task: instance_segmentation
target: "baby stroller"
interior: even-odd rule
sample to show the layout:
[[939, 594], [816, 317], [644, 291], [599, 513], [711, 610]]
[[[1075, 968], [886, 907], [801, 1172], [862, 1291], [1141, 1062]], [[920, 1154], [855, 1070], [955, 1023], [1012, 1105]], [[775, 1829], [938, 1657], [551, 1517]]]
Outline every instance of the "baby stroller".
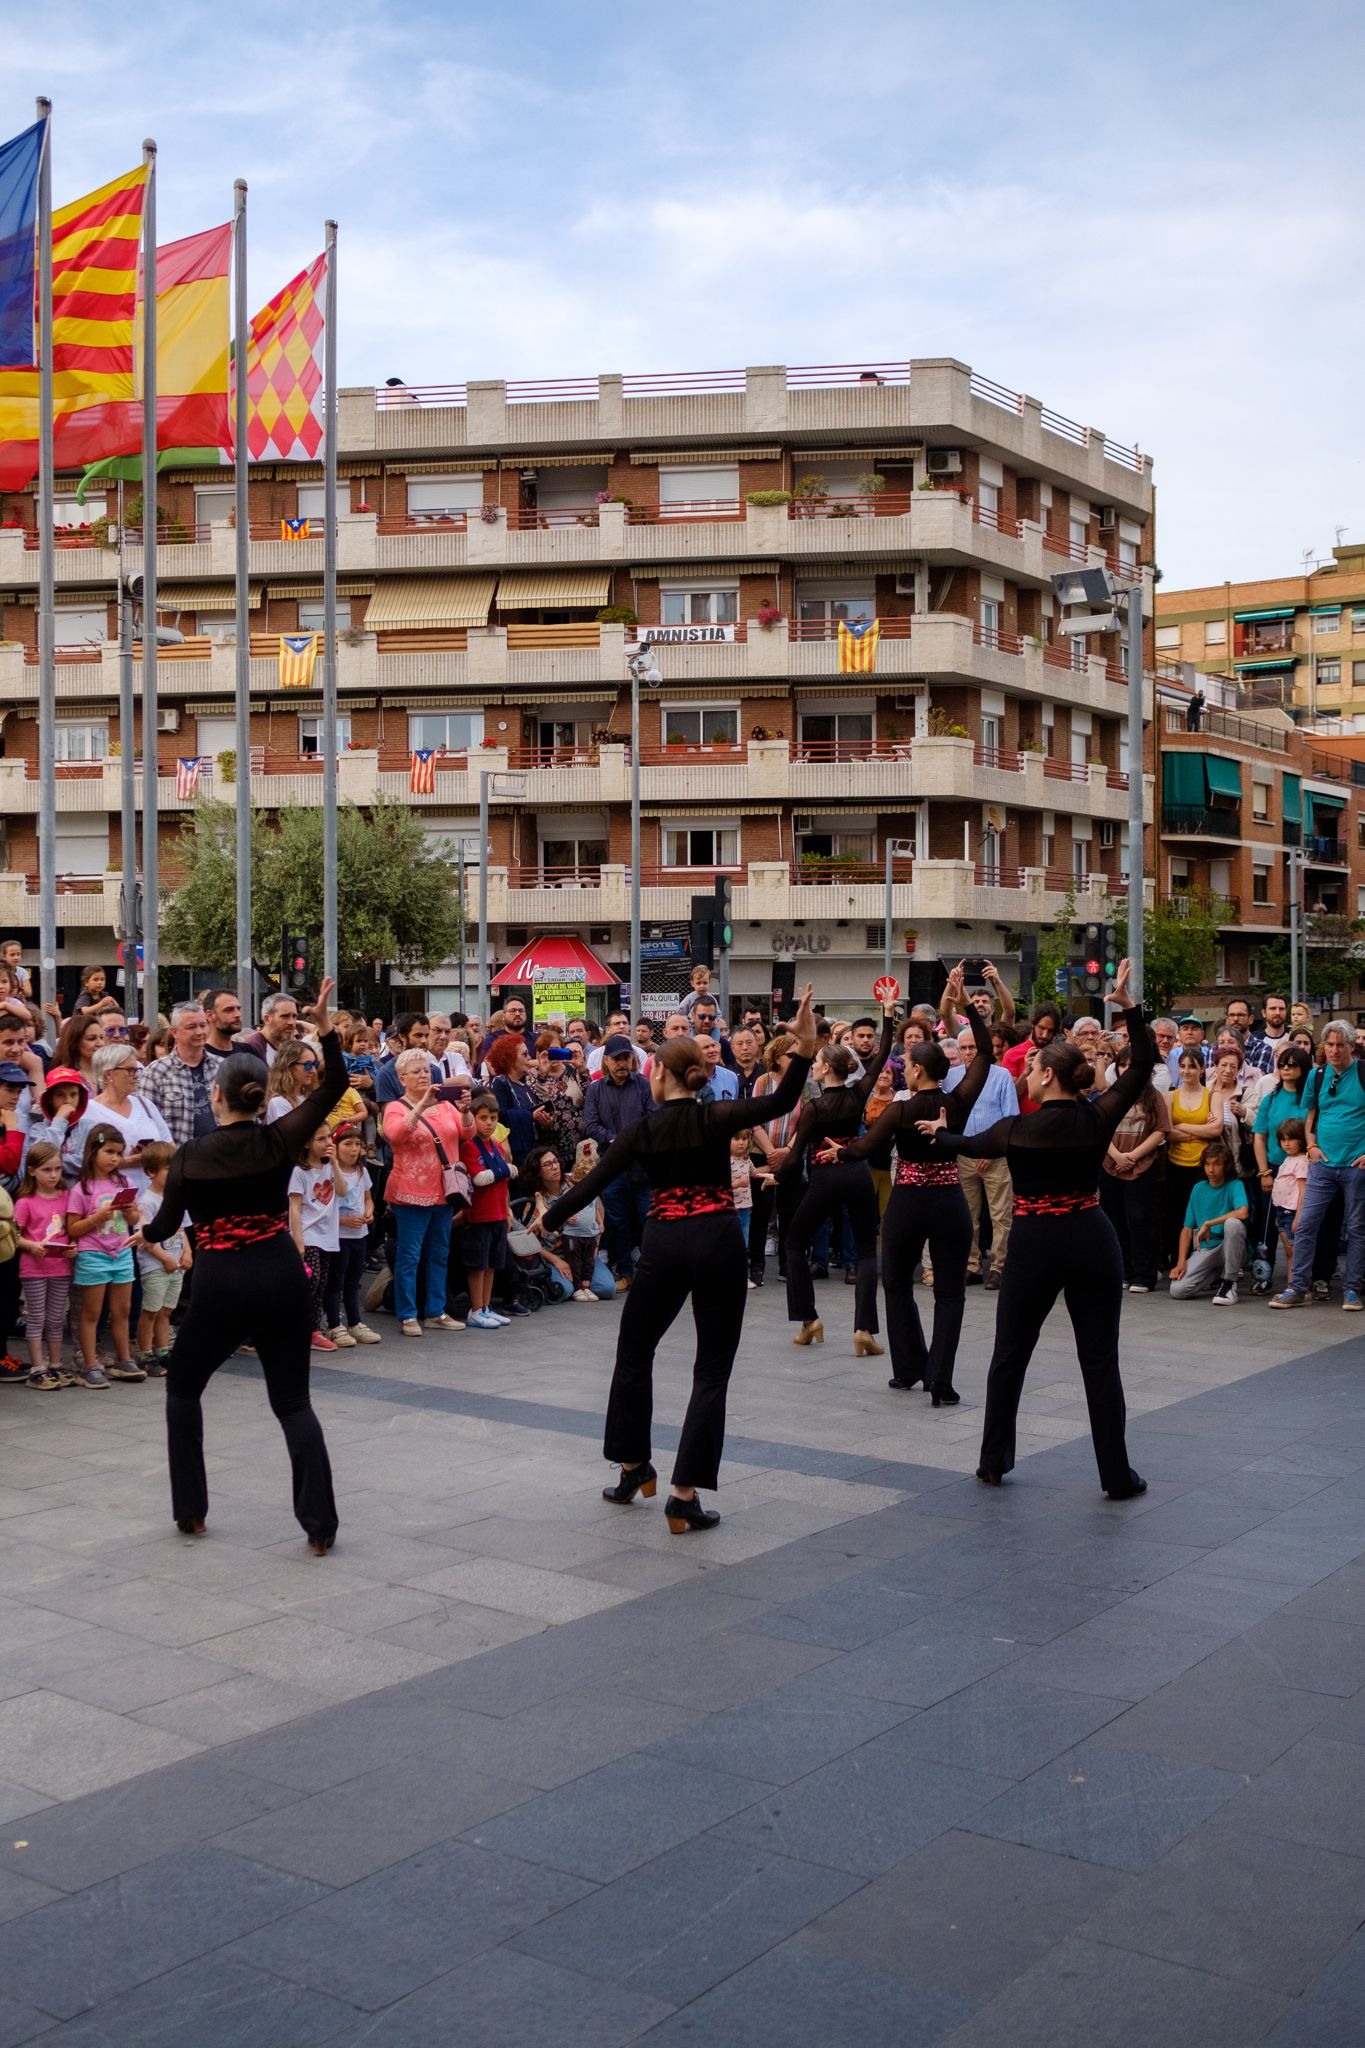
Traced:
[[512, 1205], [507, 1238], [507, 1262], [501, 1277], [501, 1296], [505, 1303], [520, 1304], [532, 1312], [538, 1311], [550, 1298], [551, 1292], [547, 1279], [540, 1240], [525, 1227], [525, 1219], [531, 1203], [524, 1201]]
[[1264, 1219], [1258, 1241], [1253, 1248], [1252, 1257], [1253, 1282], [1251, 1292], [1255, 1295], [1266, 1295], [1271, 1292], [1278, 1237], [1273, 1206], [1268, 1200], [1263, 1203]]

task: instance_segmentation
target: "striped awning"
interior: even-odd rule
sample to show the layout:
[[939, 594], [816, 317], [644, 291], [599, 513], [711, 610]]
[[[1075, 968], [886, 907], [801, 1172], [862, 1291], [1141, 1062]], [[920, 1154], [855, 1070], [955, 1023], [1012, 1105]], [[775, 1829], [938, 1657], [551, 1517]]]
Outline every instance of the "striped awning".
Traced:
[[368, 631], [454, 628], [486, 625], [497, 579], [491, 575], [460, 575], [396, 579], [382, 585], [371, 598], [366, 611], [365, 627]]
[[732, 560], [680, 564], [660, 563], [632, 566], [627, 571], [631, 579], [638, 581], [663, 581], [678, 583], [691, 579], [758, 574], [778, 574], [778, 564], [772, 561], [752, 560]]
[[[158, 585], [157, 597], [158, 609], [175, 609], [199, 612], [233, 612], [236, 602], [235, 587], [231, 584], [184, 584], [169, 583]], [[249, 609], [255, 609], [261, 604], [264, 586], [260, 582], [249, 584], [248, 599]]]
[[498, 582], [497, 605], [501, 610], [604, 606], [610, 603], [611, 569], [535, 571], [504, 574]]

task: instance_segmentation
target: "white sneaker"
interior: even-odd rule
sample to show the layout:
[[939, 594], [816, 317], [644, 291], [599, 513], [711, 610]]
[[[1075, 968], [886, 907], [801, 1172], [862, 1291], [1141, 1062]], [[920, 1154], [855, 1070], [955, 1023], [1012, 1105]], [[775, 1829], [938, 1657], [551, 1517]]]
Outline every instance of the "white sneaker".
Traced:
[[415, 1319], [403, 1320], [401, 1327], [401, 1333], [406, 1337], [419, 1337], [423, 1334], [421, 1324]]
[[753, 1279], [749, 1279], [747, 1283], [747, 1287], [749, 1291], [757, 1291], [757, 1284]]
[[339, 1326], [327, 1332], [336, 1348], [355, 1348], [356, 1340], [345, 1326]]
[[355, 1345], [366, 1345], [377, 1344], [383, 1341], [380, 1336], [363, 1323], [358, 1323], [350, 1327], [350, 1335]]
[[1150, 1293], [1151, 1289], [1147, 1286], [1142, 1284], [1132, 1284], [1128, 1286], [1127, 1292], [1131, 1295], [1144, 1295]]
[[495, 1330], [503, 1326], [499, 1319], [489, 1311], [474, 1310], [468, 1315], [467, 1324], [468, 1329], [487, 1330]]
[[596, 1304], [597, 1298], [589, 1288], [580, 1288], [574, 1292], [571, 1298], [579, 1302]]
[[1213, 1305], [1235, 1305], [1238, 1301], [1238, 1291], [1235, 1281], [1224, 1281], [1213, 1294]]

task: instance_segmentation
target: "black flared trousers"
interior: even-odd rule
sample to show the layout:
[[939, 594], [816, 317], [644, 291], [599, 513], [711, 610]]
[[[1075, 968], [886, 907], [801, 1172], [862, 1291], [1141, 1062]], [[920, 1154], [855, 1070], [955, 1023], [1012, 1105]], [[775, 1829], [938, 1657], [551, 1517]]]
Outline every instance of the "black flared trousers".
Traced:
[[[910, 1385], [922, 1379], [928, 1388], [950, 1389], [965, 1308], [966, 1276], [972, 1244], [972, 1223], [962, 1186], [894, 1185], [882, 1223], [882, 1276], [886, 1299], [888, 1339], [894, 1378]], [[926, 1244], [929, 1248], [934, 1302], [932, 1338], [927, 1345], [914, 1291], [914, 1277]]]
[[879, 1328], [877, 1304], [877, 1243], [879, 1211], [870, 1169], [864, 1162], [854, 1161], [823, 1166], [812, 1164], [809, 1183], [789, 1227], [786, 1246], [787, 1262], [786, 1285], [789, 1318], [804, 1323], [816, 1319], [814, 1285], [809, 1266], [809, 1247], [821, 1223], [843, 1210], [853, 1232], [857, 1261], [855, 1297], [855, 1329], [876, 1333]]
[[1127, 1489], [1132, 1479], [1125, 1443], [1126, 1408], [1119, 1364], [1119, 1330], [1123, 1282], [1121, 1253], [1112, 1224], [1099, 1205], [1057, 1216], [1020, 1216], [1016, 1208], [998, 1302], [995, 1344], [988, 1375], [980, 1468], [997, 1475], [1014, 1467], [1016, 1420], [1026, 1374], [1044, 1322], [1061, 1294], [1072, 1324], [1101, 1484], [1106, 1491]]
[[311, 1405], [309, 1385], [313, 1320], [309, 1279], [290, 1235], [283, 1233], [258, 1244], [231, 1251], [201, 1251], [195, 1262], [195, 1287], [190, 1311], [179, 1328], [167, 1368], [167, 1427], [173, 1514], [176, 1521], [205, 1519], [209, 1505], [203, 1454], [202, 1394], [213, 1374], [241, 1344], [250, 1343], [259, 1355], [270, 1405], [282, 1428], [291, 1463], [294, 1513], [310, 1539], [333, 1539], [338, 1526], [330, 1463], [321, 1426]]
[[658, 1345], [691, 1296], [696, 1339], [692, 1389], [673, 1466], [673, 1485], [715, 1489], [723, 1449], [727, 1391], [741, 1332], [747, 1293], [747, 1257], [738, 1219], [733, 1211], [719, 1211], [692, 1218], [646, 1221], [639, 1260], [623, 1307], [605, 1425], [604, 1456], [613, 1463], [635, 1464], [650, 1458], [654, 1357]]

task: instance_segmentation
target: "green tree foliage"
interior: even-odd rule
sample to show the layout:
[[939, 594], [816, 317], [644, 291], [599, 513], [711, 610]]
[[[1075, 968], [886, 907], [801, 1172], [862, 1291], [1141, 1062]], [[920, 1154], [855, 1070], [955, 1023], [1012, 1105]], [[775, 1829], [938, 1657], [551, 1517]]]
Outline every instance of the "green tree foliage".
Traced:
[[1032, 998], [1034, 1003], [1057, 1000], [1056, 973], [1070, 962], [1073, 947], [1072, 932], [1077, 919], [1074, 884], [1069, 888], [1055, 923], [1040, 935], [1038, 963]]
[[[1306, 931], [1306, 997], [1328, 998], [1353, 986], [1365, 969], [1365, 923], [1334, 914], [1320, 912], [1309, 916]], [[1288, 939], [1276, 939], [1261, 945], [1262, 981], [1267, 989], [1289, 993], [1292, 980]]]
[[[1212, 977], [1219, 932], [1235, 921], [1229, 904], [1220, 897], [1182, 896], [1172, 899], [1160, 899], [1144, 913], [1143, 1006], [1148, 1016], [1173, 1008], [1179, 998], [1191, 995]], [[1126, 899], [1110, 899], [1109, 920], [1117, 926], [1120, 955], [1128, 953], [1128, 923]]]
[[[375, 962], [390, 963], [406, 973], [432, 971], [457, 950], [461, 918], [456, 886], [457, 861], [428, 844], [419, 815], [401, 803], [379, 800], [364, 811], [344, 804], [338, 817], [338, 942], [341, 979], [368, 977]], [[322, 957], [322, 812], [318, 806], [283, 809], [274, 817], [252, 814], [253, 957], [265, 972], [277, 968], [282, 929], [309, 937], [315, 960]], [[181, 834], [186, 880], [167, 905], [162, 918], [163, 944], [197, 965], [230, 976], [235, 972], [235, 905], [237, 848], [234, 811], [227, 804], [202, 802]]]

